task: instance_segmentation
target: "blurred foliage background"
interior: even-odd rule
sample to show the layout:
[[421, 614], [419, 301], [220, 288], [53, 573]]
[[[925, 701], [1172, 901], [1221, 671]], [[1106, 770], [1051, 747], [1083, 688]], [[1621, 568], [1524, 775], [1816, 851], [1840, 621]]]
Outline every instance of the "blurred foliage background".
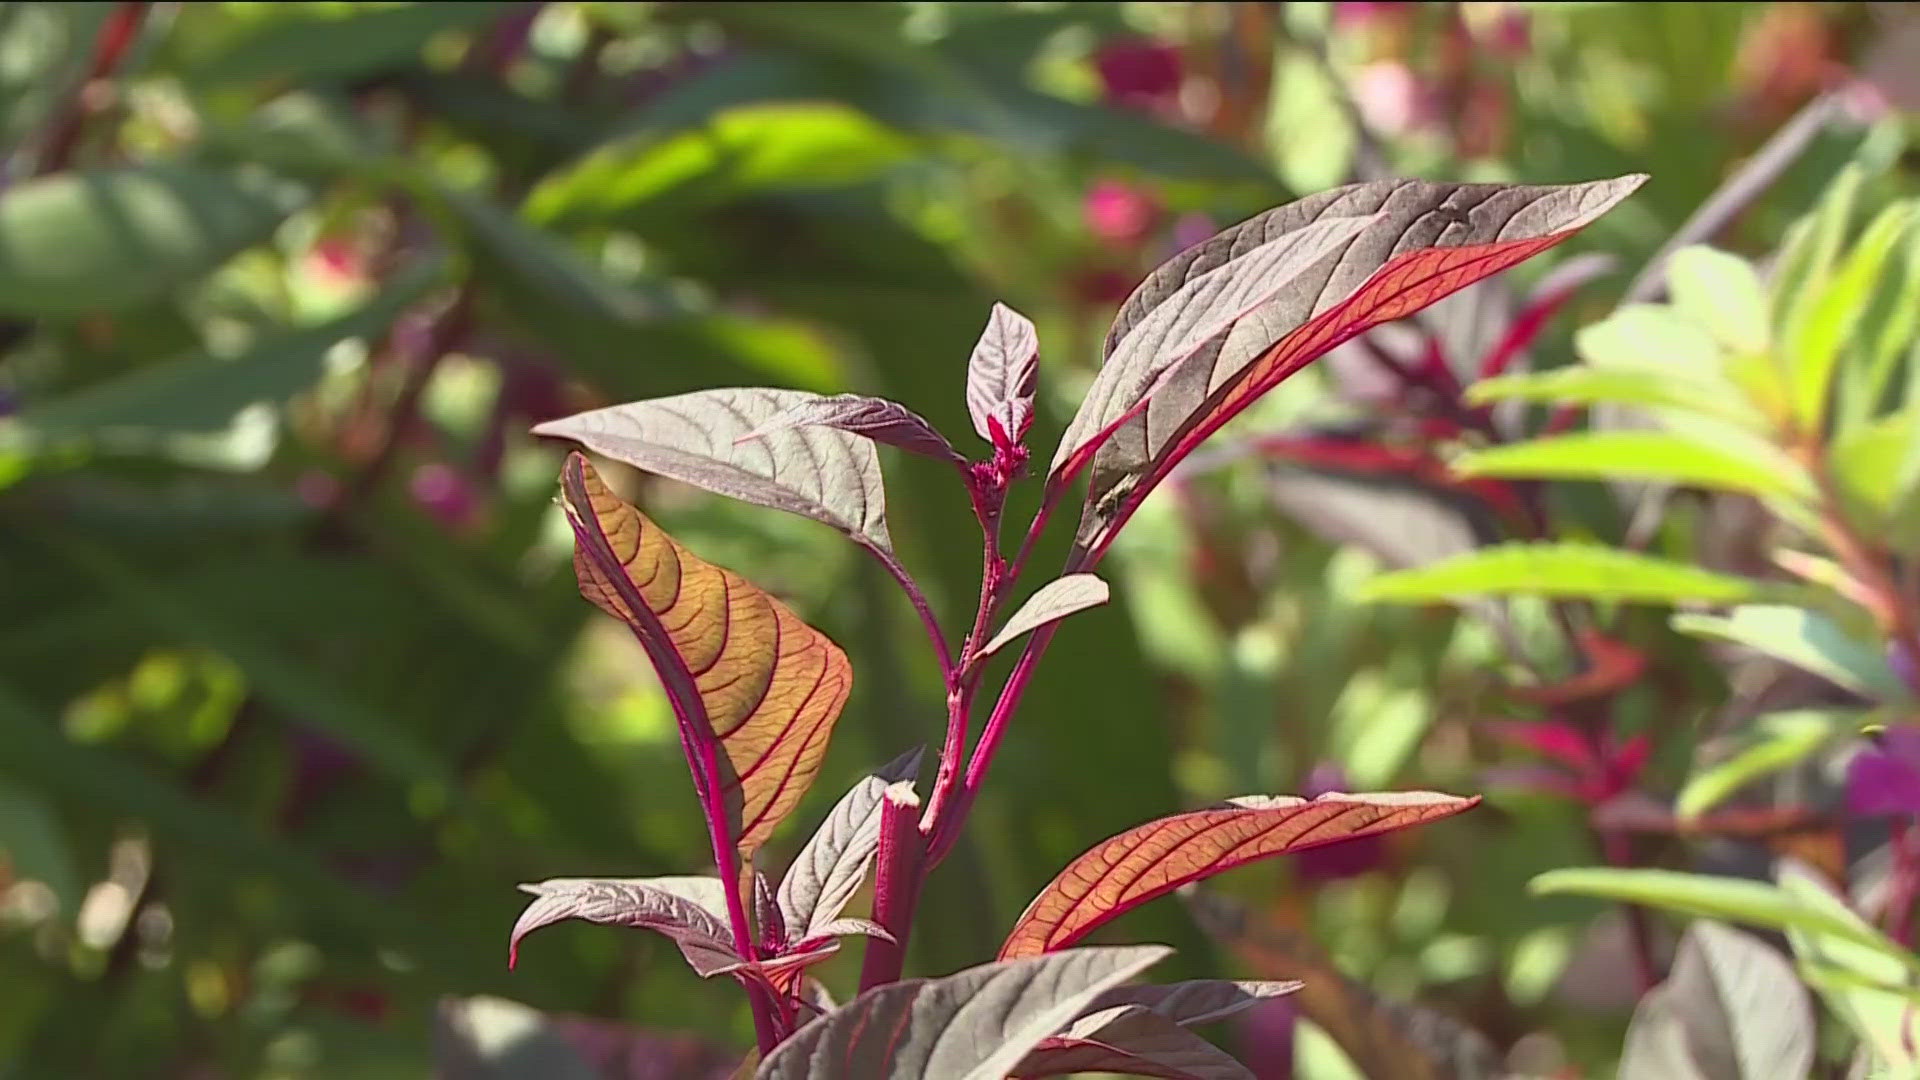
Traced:
[[[1647, 188], [1549, 260], [1604, 251], [1613, 260], [1532, 347], [1549, 367], [1687, 219], [1776, 133], [1800, 124], [1790, 163], [1714, 240], [1759, 256], [1850, 161], [1880, 196], [1914, 193], [1915, 33], [1901, 4], [0, 3], [0, 830], [0, 1075], [15, 1077], [420, 1077], [431, 1070], [433, 1010], [442, 997], [487, 994], [744, 1049], [752, 1028], [732, 985], [695, 980], [659, 937], [558, 928], [508, 972], [504, 943], [527, 879], [699, 872], [708, 856], [668, 710], [635, 643], [576, 596], [553, 490], [559, 451], [525, 434], [530, 424], [593, 405], [733, 383], [883, 393], [962, 433], [964, 356], [997, 298], [1033, 316], [1043, 334], [1040, 447], [1048, 446], [1090, 376], [1112, 310], [1153, 264], [1213, 231], [1305, 192], [1378, 175], [1552, 183], [1649, 171]], [[1492, 706], [1505, 643], [1448, 610], [1365, 606], [1354, 592], [1389, 557], [1288, 509], [1354, 498], [1353, 489], [1279, 489], [1257, 456], [1156, 496], [1110, 563], [1118, 603], [1072, 623], [1045, 662], [963, 845], [932, 881], [909, 970], [944, 973], [987, 959], [1031, 893], [1091, 842], [1146, 819], [1222, 795], [1333, 786], [1473, 791], [1506, 754], [1471, 733]], [[1536, 872], [1601, 860], [1580, 805], [1524, 793], [1389, 844], [1355, 867], [1286, 860], [1237, 872], [1228, 884], [1376, 991], [1457, 1015], [1531, 1067], [1605, 1076], [1637, 991], [1601, 904], [1524, 896]], [[769, 854], [780, 861], [859, 770], [939, 737], [940, 678], [892, 586], [826, 528], [624, 473], [620, 479], [683, 543], [783, 595], [854, 657], [857, 687], [821, 783]], [[889, 455], [895, 536], [950, 625], [971, 609], [979, 562], [965, 498], [938, 466]], [[1669, 643], [1679, 657], [1633, 701], [1641, 727], [1688, 727], [1729, 692], [1694, 644]], [[1171, 900], [1118, 923], [1108, 940], [1166, 940], [1182, 951], [1156, 975], [1257, 974], [1247, 954], [1211, 947]], [[1332, 367], [1303, 375], [1235, 426], [1245, 434], [1338, 417]], [[1303, 1077], [1347, 1076], [1327, 1041], [1308, 1028], [1282, 1033]], [[1616, 539], [1626, 511], [1593, 494], [1577, 520]], [[1664, 744], [1653, 768], [1684, 775], [1689, 747]], [[1402, 532], [1417, 548], [1434, 528], [1415, 514]], [[844, 991], [858, 950], [825, 970]], [[1519, 293], [1553, 266], [1515, 272]]]

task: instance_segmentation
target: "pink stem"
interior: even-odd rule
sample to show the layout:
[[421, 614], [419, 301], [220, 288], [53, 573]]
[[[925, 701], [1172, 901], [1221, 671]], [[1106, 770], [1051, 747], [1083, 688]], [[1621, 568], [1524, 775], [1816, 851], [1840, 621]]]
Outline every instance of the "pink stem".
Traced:
[[1000, 695], [969, 761], [965, 776], [951, 805], [941, 821], [936, 822], [929, 852], [928, 865], [936, 864], [950, 849], [968, 812], [976, 798], [1000, 741], [1039, 660], [1057, 628], [1057, 624], [1049, 624], [1034, 631]]
[[927, 850], [918, 826], [918, 800], [908, 789], [892, 787], [883, 795], [874, 902], [872, 908], [873, 919], [894, 939], [869, 938], [864, 956], [860, 984], [862, 991], [897, 981], [903, 969], [905, 948], [911, 928]]

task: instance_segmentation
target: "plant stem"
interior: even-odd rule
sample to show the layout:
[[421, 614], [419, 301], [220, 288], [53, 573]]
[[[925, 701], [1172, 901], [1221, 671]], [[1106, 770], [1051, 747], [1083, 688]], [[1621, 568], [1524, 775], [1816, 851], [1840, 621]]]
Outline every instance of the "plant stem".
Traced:
[[949, 851], [957, 837], [959, 829], [978, 794], [999, 743], [1039, 660], [1057, 628], [1057, 624], [1048, 624], [1037, 629], [1032, 633], [1016, 666], [1005, 684], [968, 763], [964, 778], [948, 810], [936, 825], [929, 843], [928, 866], [935, 865]]
[[883, 794], [873, 914], [873, 920], [892, 935], [893, 941], [873, 937], [867, 941], [860, 982], [861, 991], [897, 981], [903, 969], [905, 950], [921, 883], [927, 850], [918, 823], [918, 800], [906, 785], [894, 785]]
[[111, 77], [135, 42], [151, 3], [119, 3], [100, 28], [88, 70], [49, 133], [35, 168], [36, 174], [45, 175], [63, 170], [69, 165], [88, 120], [101, 110], [101, 94], [95, 88]]
[[1895, 824], [1890, 844], [1893, 857], [1891, 891], [1885, 917], [1887, 935], [1903, 948], [1913, 948], [1912, 915], [1916, 900], [1920, 898], [1920, 823], [1909, 819]]
[[[1659, 984], [1661, 976], [1654, 951], [1651, 926], [1646, 909], [1639, 905], [1629, 903], [1621, 905], [1629, 936], [1639, 990], [1643, 995]], [[1607, 862], [1613, 866], [1625, 868], [1634, 865], [1628, 836], [1612, 830], [1598, 833]]]

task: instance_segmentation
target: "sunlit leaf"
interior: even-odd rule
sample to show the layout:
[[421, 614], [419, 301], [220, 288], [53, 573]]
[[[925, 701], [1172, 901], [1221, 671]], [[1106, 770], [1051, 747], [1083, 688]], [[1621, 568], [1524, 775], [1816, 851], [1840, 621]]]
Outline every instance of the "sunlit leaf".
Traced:
[[1689, 600], [1733, 602], [1755, 596], [1759, 583], [1639, 553], [1582, 543], [1514, 543], [1493, 546], [1422, 567], [1378, 575], [1361, 585], [1360, 595], [1376, 602], [1430, 603], [1484, 595], [1519, 594], [1553, 597], [1587, 597], [1640, 602], [1667, 603]]
[[983, 656], [992, 654], [1022, 635], [1086, 609], [1104, 604], [1110, 599], [1108, 584], [1090, 572], [1063, 576], [1045, 584], [1014, 612], [996, 634], [977, 650], [977, 654]]
[[777, 904], [790, 935], [794, 940], [823, 935], [861, 885], [878, 849], [883, 794], [891, 783], [910, 779], [917, 773], [920, 751], [916, 750], [857, 782], [838, 802], [794, 858], [777, 890]]
[[782, 604], [738, 575], [698, 559], [607, 488], [583, 456], [570, 454], [562, 477], [562, 500], [576, 535], [575, 565], [583, 596], [629, 625], [646, 648], [679, 715], [683, 737], [698, 760], [702, 743], [719, 742], [719, 791], [706, 789], [695, 761], [696, 781], [711, 812], [724, 808], [731, 837], [744, 856], [759, 846], [799, 801], [818, 770], [853, 677], [845, 653]]
[[769, 434], [797, 427], [814, 426], [827, 427], [854, 434], [938, 460], [958, 463], [965, 460], [927, 420], [898, 403], [886, 399], [854, 394], [841, 394], [802, 401], [735, 440], [736, 444], [762, 438]]
[[1765, 353], [1770, 344], [1766, 291], [1750, 262], [1706, 246], [1694, 246], [1675, 251], [1667, 265], [1669, 292], [1675, 307], [1705, 329], [1726, 349], [1748, 353]]
[[1912, 205], [1894, 204], [1878, 215], [1832, 276], [1820, 286], [1817, 299], [1802, 309], [1803, 314], [1789, 323], [1784, 345], [1792, 364], [1793, 400], [1800, 422], [1813, 430], [1822, 422], [1844, 343], [1855, 333], [1881, 279], [1887, 259], [1910, 230], [1914, 214]]
[[1391, 831], [1458, 814], [1477, 805], [1480, 800], [1427, 792], [1358, 795], [1330, 794], [1311, 800], [1289, 797], [1248, 796], [1211, 808], [1170, 816], [1137, 827], [1096, 846], [1076, 859], [1036, 896], [1009, 934], [999, 953], [1002, 959], [1018, 959], [1068, 947], [1105, 922], [1177, 888], [1256, 860]]
[[1113, 365], [1120, 348], [1189, 282], [1223, 266], [1238, 254], [1328, 218], [1371, 214], [1366, 230], [1291, 282], [1286, 288], [1180, 366], [1139, 415], [1125, 423], [1098, 453], [1079, 536], [1082, 548], [1099, 546], [1099, 535], [1169, 467], [1258, 397], [1329, 349], [1381, 323], [1398, 319], [1555, 245], [1602, 214], [1638, 187], [1645, 177], [1633, 177], [1564, 187], [1435, 184], [1419, 181], [1381, 181], [1321, 193], [1260, 215], [1174, 257], [1139, 286], [1119, 313], [1107, 338], [1106, 365]]
[[0, 314], [61, 317], [131, 309], [195, 281], [244, 249], [265, 241], [305, 196], [296, 187], [175, 165], [149, 166], [61, 173], [14, 184], [0, 195]]
[[1690, 926], [1668, 979], [1642, 999], [1630, 1027], [1620, 1075], [1625, 1080], [1651, 1080], [1688, 1074], [1674, 1071], [1672, 1029], [1678, 1028], [1685, 1066], [1704, 1080], [1760, 1080], [1807, 1075], [1814, 1057], [1815, 1035], [1810, 1000], [1790, 961], [1751, 935], [1705, 919]]
[[594, 410], [536, 426], [534, 434], [571, 439], [607, 457], [741, 501], [796, 513], [833, 526], [863, 545], [890, 554], [883, 483], [873, 443], [850, 433], [823, 427], [787, 428], [741, 443], [742, 437], [794, 408], [819, 398], [805, 392], [755, 388], [709, 390]]
[[1045, 1040], [1022, 1059], [1009, 1075], [1023, 1079], [1089, 1073], [1105, 1073], [1164, 1078], [1168, 1080], [1253, 1080], [1253, 1074], [1234, 1058], [1160, 1014], [1139, 1006], [1115, 1006], [1090, 1013], [1076, 1020], [1066, 1031]]
[[1673, 616], [1673, 628], [1685, 633], [1744, 645], [1829, 680], [1842, 687], [1882, 701], [1902, 701], [1911, 696], [1887, 664], [1883, 651], [1853, 636], [1824, 616], [1806, 609], [1781, 605], [1742, 605], [1723, 617], [1690, 613]]
[[1762, 417], [1743, 401], [1726, 393], [1727, 388], [1693, 380], [1680, 373], [1580, 365], [1539, 372], [1512, 374], [1477, 382], [1466, 388], [1465, 401], [1476, 406], [1498, 401], [1551, 402], [1582, 405], [1606, 404], [1683, 410], [1707, 415], [1748, 428], [1758, 427]]
[[1717, 805], [1760, 778], [1788, 769], [1850, 731], [1858, 731], [1863, 723], [1862, 714], [1808, 711], [1768, 714], [1754, 720], [1752, 732], [1738, 752], [1692, 775], [1675, 798], [1675, 815], [1690, 819]]
[[1876, 1058], [1895, 1075], [1909, 1075], [1920, 1066], [1920, 1007], [1913, 990], [1920, 959], [1875, 930], [1808, 869], [1789, 862], [1780, 873], [1780, 887], [1798, 902], [1847, 927], [1848, 934], [1832, 934], [1806, 922], [1787, 927], [1787, 937], [1807, 979], [1829, 1005], [1861, 1037]]
[[1581, 432], [1547, 437], [1467, 452], [1452, 461], [1453, 470], [1464, 476], [1491, 476], [1512, 478], [1667, 481], [1688, 486], [1728, 489], [1759, 495], [1797, 497], [1811, 492], [1811, 484], [1804, 472], [1783, 455], [1769, 451], [1743, 455], [1675, 433], [1635, 430]]
[[577, 919], [603, 925], [649, 929], [671, 938], [692, 968], [703, 977], [712, 977], [740, 959], [728, 921], [725, 889], [719, 879], [703, 877], [668, 877], [648, 879], [552, 879], [519, 887], [535, 897], [515, 923], [510, 936], [509, 966], [516, 963], [520, 942], [530, 932], [564, 920]]
[[1039, 341], [1033, 322], [1004, 304], [996, 303], [969, 359], [965, 394], [968, 410], [976, 433], [984, 440], [993, 441], [991, 424], [997, 421], [1005, 438], [1016, 442], [1022, 439], [1031, 423], [1037, 378]]
[[1078, 949], [1020, 960], [991, 963], [939, 979], [912, 979], [871, 989], [837, 1011], [807, 1024], [765, 1059], [757, 1075], [763, 1080], [913, 1080], [935, 1076], [957, 1080], [1001, 1080], [1039, 1042], [1057, 1032], [1101, 993], [1128, 980], [1172, 951], [1161, 945]]

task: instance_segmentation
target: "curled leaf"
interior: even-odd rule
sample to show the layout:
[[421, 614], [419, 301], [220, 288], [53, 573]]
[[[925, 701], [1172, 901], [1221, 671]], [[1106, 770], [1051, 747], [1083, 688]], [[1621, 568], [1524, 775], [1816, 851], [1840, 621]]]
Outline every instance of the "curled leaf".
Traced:
[[740, 960], [727, 919], [724, 887], [718, 879], [702, 877], [666, 877], [649, 879], [554, 879], [519, 886], [535, 897], [516, 922], [510, 935], [510, 966], [516, 962], [520, 941], [534, 930], [568, 919], [579, 919], [597, 924], [651, 929], [672, 939], [695, 972], [706, 978], [723, 972]]
[[1214, 807], [1155, 820], [1118, 835], [1078, 857], [1035, 897], [1013, 928], [999, 954], [1002, 960], [1030, 956], [1068, 947], [1095, 928], [1133, 908], [1187, 884], [1255, 860], [1364, 836], [1374, 835], [1457, 814], [1480, 801], [1424, 791], [1370, 795], [1327, 794], [1313, 800], [1290, 797], [1248, 796]]
[[838, 802], [791, 863], [776, 895], [784, 923], [797, 939], [824, 935], [862, 883], [878, 849], [883, 795], [890, 783], [915, 775], [921, 752], [917, 749], [857, 782]]
[[979, 656], [990, 655], [1022, 635], [1050, 623], [1058, 621], [1085, 609], [1105, 604], [1111, 595], [1108, 584], [1090, 572], [1067, 575], [1049, 582], [1034, 593], [1007, 621], [993, 638], [980, 648]]
[[819, 394], [762, 388], [722, 388], [597, 409], [535, 426], [534, 434], [572, 440], [611, 459], [742, 501], [798, 514], [835, 527], [859, 543], [891, 556], [891, 542], [885, 515], [885, 493], [873, 443], [848, 432], [820, 426], [789, 427], [741, 442], [758, 428], [797, 407], [821, 400]]
[[763, 438], [774, 432], [805, 426], [828, 427], [858, 435], [937, 460], [961, 463], [965, 460], [927, 420], [898, 403], [882, 398], [853, 394], [842, 394], [828, 397], [812, 397], [795, 405], [735, 440], [736, 444]]
[[1253, 1074], [1233, 1057], [1164, 1016], [1141, 1006], [1122, 1006], [1100, 1010], [1075, 1021], [1068, 1030], [1041, 1043], [1026, 1055], [1010, 1075], [1023, 1079], [1088, 1073], [1110, 1073], [1178, 1080], [1253, 1080]]
[[1032, 408], [1037, 379], [1038, 336], [1032, 321], [1004, 304], [996, 303], [969, 359], [965, 398], [975, 431], [983, 439], [993, 443], [992, 423], [998, 423], [1007, 441], [1022, 440], [1032, 420]]
[[1399, 319], [1559, 243], [1626, 197], [1646, 178], [1638, 175], [1566, 187], [1383, 181], [1336, 188], [1266, 212], [1174, 257], [1139, 286], [1120, 311], [1107, 338], [1107, 365], [1112, 365], [1130, 336], [1188, 284], [1252, 249], [1330, 218], [1371, 215], [1365, 230], [1293, 277], [1286, 289], [1203, 345], [1095, 455], [1093, 475], [1077, 541], [1083, 550], [1103, 546], [1114, 526], [1168, 468], [1259, 396], [1336, 345], [1384, 322]]
[[743, 855], [751, 854], [795, 806], [816, 774], [851, 685], [852, 671], [844, 652], [782, 604], [739, 575], [697, 558], [606, 487], [584, 457], [570, 454], [563, 471], [562, 502], [576, 534], [575, 567], [583, 596], [630, 626], [646, 648], [674, 704], [697, 778], [702, 772], [702, 747], [717, 741], [718, 790], [702, 790], [710, 813], [724, 813], [731, 837]]

